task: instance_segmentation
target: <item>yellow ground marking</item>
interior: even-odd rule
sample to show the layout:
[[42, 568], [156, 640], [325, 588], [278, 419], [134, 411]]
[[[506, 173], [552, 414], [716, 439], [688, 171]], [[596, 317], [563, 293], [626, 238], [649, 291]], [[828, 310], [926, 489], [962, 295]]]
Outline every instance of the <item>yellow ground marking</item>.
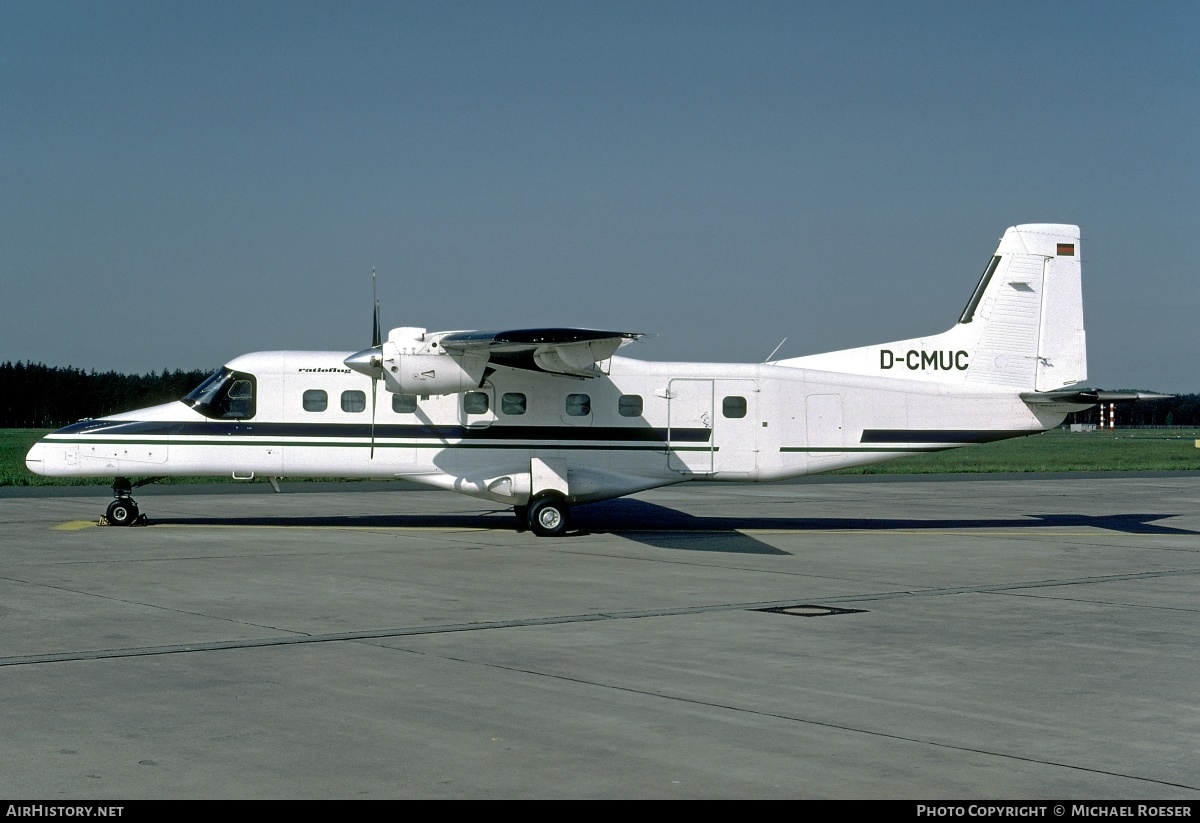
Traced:
[[95, 521], [87, 520], [78, 520], [76, 521], [69, 521], [52, 527], [52, 530], [75, 531], [97, 526], [99, 524]]

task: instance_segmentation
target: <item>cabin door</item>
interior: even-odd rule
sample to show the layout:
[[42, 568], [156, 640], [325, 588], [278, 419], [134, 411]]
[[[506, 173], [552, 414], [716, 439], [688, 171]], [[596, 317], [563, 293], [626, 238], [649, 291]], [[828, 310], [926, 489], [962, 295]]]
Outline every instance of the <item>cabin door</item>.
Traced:
[[714, 410], [713, 455], [713, 470], [719, 474], [752, 474], [757, 469], [757, 446], [761, 424], [757, 405], [758, 391], [757, 381], [749, 379], [723, 379], [715, 381], [713, 405]]
[[709, 474], [713, 473], [714, 447], [714, 380], [708, 379], [677, 378], [668, 383], [668, 434], [667, 453], [669, 469], [687, 474]]

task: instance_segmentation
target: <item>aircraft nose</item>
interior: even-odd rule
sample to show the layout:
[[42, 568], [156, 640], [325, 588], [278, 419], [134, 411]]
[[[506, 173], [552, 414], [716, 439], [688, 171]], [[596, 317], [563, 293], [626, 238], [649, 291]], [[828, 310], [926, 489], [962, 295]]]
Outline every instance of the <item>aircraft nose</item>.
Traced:
[[27, 454], [25, 462], [28, 469], [36, 474], [41, 474], [43, 469], [45, 447], [44, 443], [39, 441], [33, 445]]

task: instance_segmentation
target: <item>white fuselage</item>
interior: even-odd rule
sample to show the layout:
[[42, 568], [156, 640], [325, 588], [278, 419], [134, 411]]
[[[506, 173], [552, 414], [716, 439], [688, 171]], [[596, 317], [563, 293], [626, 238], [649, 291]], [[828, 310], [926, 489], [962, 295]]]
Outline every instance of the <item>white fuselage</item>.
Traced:
[[614, 357], [602, 364], [601, 375], [586, 379], [506, 367], [492, 369], [479, 388], [463, 393], [414, 397], [377, 391], [372, 416], [372, 380], [345, 367], [346, 352], [285, 351], [250, 354], [231, 360], [226, 370], [253, 377], [251, 405], [214, 418], [181, 401], [76, 424], [46, 437], [29, 453], [28, 464], [36, 473], [54, 476], [178, 476], [403, 478], [512, 505], [523, 505], [543, 489], [558, 489], [570, 503], [600, 500], [686, 480], [770, 481], [1042, 431], [1060, 423], [1068, 409], [1033, 409], [1012, 390], [977, 388], [767, 364], [663, 363]]
[[265, 352], [238, 357], [179, 402], [74, 424], [45, 437], [26, 456], [31, 471], [50, 476], [113, 476], [115, 499], [106, 515], [110, 523], [138, 522], [130, 477], [182, 476], [403, 478], [511, 505], [532, 531], [545, 537], [565, 532], [569, 504], [607, 499], [686, 480], [771, 481], [1038, 432], [1058, 425], [1069, 412], [1091, 406], [1097, 393], [1080, 388], [1087, 371], [1082, 302], [1079, 228], [1063, 224], [1027, 224], [1006, 230], [956, 325], [939, 334], [761, 364], [659, 363], [614, 357], [616, 351], [641, 333], [555, 327], [493, 331], [430, 332], [414, 327], [393, 328], [385, 343], [379, 333], [378, 303], [371, 348], [356, 352]]

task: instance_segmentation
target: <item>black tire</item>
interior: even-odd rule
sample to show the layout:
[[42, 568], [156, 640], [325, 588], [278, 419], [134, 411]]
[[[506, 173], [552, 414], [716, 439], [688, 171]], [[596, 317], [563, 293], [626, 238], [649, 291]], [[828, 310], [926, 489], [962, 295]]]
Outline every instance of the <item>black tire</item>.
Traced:
[[551, 495], [535, 500], [528, 508], [526, 520], [531, 531], [536, 535], [542, 537], [555, 537], [563, 535], [568, 527], [568, 508], [561, 496], [555, 495]]
[[128, 498], [119, 498], [111, 502], [106, 512], [106, 517], [110, 525], [117, 526], [129, 526], [135, 523], [139, 516], [139, 511], [135, 502]]
[[529, 505], [516, 505], [513, 510], [519, 525], [519, 530], [523, 530], [528, 524], [528, 517]]

